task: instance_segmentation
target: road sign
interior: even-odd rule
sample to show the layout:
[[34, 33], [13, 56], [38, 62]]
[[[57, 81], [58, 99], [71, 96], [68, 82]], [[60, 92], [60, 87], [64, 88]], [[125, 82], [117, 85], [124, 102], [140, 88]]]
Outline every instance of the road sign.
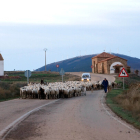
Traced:
[[32, 75], [30, 70], [26, 70], [24, 74], [25, 76], [26, 78], [27, 76], [27, 86], [29, 82], [29, 77], [31, 77], [31, 75]]
[[64, 72], [63, 68], [61, 68], [60, 74], [62, 77], [62, 83], [63, 81], [63, 75], [65, 74], [65, 70]]
[[26, 70], [24, 74], [26, 78], [27, 77], [31, 77], [31, 71], [30, 70]]
[[119, 76], [120, 77], [129, 77], [129, 76], [125, 69], [123, 68], [120, 73]]
[[125, 77], [129, 77], [129, 76], [125, 69], [123, 68], [120, 73], [119, 76], [119, 77], [123, 77], [123, 91], [124, 89], [124, 79]]
[[62, 69], [64, 68], [61, 68], [60, 75], [64, 75], [65, 73], [66, 72]]
[[59, 65], [57, 63], [56, 67], [59, 68]]
[[93, 68], [95, 67], [91, 65], [91, 68]]

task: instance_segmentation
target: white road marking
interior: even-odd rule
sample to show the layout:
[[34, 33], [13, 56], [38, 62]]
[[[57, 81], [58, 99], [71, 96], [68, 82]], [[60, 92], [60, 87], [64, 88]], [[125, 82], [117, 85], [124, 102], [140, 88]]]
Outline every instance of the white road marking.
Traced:
[[59, 99], [51, 102], [38, 107], [28, 112], [20, 117], [10, 124], [4, 129], [1, 131], [0, 132], [0, 138], [2, 138], [2, 140], [4, 140], [7, 135], [12, 131], [14, 127], [24, 120], [30, 115], [36, 111], [40, 110], [41, 108], [56, 102], [59, 100], [61, 99]]
[[134, 132], [137, 132], [140, 136], [140, 132], [132, 128], [128, 125], [126, 124], [122, 121], [121, 121], [115, 117], [113, 116], [112, 115], [105, 107], [103, 101], [105, 96], [104, 93], [101, 99], [102, 105], [107, 114], [112, 118], [118, 122], [126, 127]]

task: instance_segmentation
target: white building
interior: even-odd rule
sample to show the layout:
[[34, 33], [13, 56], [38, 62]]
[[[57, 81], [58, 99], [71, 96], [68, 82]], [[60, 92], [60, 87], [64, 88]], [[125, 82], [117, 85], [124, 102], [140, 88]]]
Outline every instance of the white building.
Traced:
[[1, 54], [0, 55], [0, 76], [4, 76], [4, 60]]

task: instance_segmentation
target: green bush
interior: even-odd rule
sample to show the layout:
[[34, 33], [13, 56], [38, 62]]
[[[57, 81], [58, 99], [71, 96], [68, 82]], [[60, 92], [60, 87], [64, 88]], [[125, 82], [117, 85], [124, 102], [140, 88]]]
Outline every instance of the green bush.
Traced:
[[129, 69], [126, 70], [128, 71], [126, 72], [131, 73], [131, 70]]

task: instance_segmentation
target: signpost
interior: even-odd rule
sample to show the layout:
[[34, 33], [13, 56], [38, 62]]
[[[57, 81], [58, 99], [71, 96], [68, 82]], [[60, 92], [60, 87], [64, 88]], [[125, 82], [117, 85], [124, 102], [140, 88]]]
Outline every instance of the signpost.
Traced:
[[31, 77], [31, 75], [32, 75], [30, 70], [26, 70], [24, 74], [25, 76], [26, 78], [27, 76], [27, 85], [29, 82], [29, 77]]
[[58, 71], [59, 65], [57, 63], [56, 68], [57, 66], [57, 73]]
[[91, 64], [91, 68], [94, 68], [93, 64], [92, 66]]
[[63, 75], [65, 75], [65, 70], [64, 72], [63, 68], [61, 68], [60, 75], [62, 75], [62, 83], [63, 81]]
[[123, 77], [123, 91], [124, 89], [124, 79], [125, 77], [129, 77], [129, 76], [125, 69], [123, 68], [120, 73], [119, 76], [119, 77]]

